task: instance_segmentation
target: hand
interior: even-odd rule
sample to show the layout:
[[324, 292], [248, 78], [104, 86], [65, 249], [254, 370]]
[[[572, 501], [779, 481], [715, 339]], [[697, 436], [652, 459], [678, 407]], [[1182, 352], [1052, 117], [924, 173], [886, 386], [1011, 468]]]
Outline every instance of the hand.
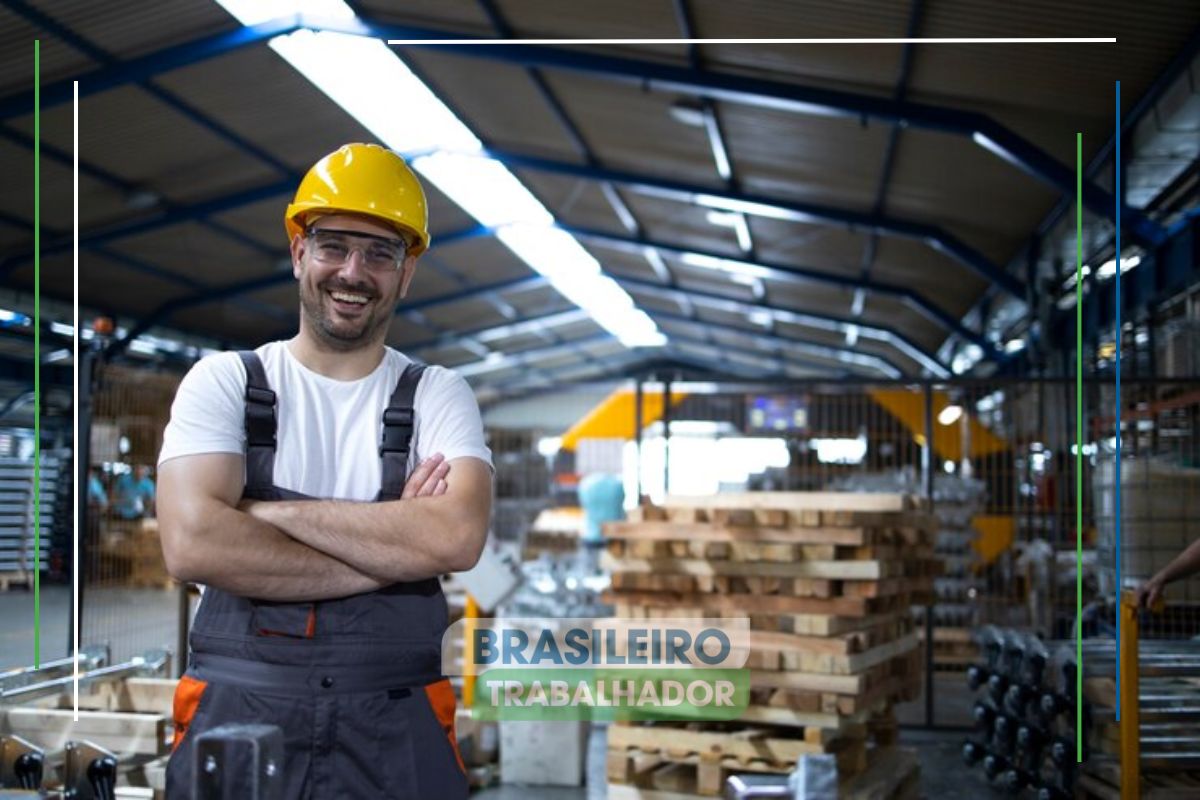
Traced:
[[446, 461], [441, 453], [436, 453], [417, 466], [407, 480], [400, 499], [410, 499], [418, 497], [442, 496], [447, 490], [446, 478], [450, 469], [450, 463]]
[[1150, 579], [1139, 588], [1137, 597], [1139, 608], [1151, 609], [1156, 611], [1160, 609], [1163, 603], [1162, 594], [1166, 583], [1156, 576]]

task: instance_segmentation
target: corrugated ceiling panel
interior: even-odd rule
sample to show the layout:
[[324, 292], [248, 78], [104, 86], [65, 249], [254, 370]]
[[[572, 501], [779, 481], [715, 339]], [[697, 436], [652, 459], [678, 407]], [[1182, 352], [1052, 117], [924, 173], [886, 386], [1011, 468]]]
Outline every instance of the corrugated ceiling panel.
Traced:
[[880, 241], [875, 264], [871, 271], [872, 277], [883, 282], [909, 287], [957, 316], [964, 314], [987, 284], [985, 280], [965, 265], [920, 242], [890, 237]]
[[[138, 88], [126, 86], [81, 100], [80, 158], [134, 183], [143, 184], [175, 202], [190, 202], [235, 188], [263, 184], [280, 176], [254, 158], [232, 150], [224, 140], [170, 109]], [[32, 131], [32, 115], [13, 122]], [[70, 150], [69, 139], [64, 148]]]
[[43, 86], [87, 72], [95, 66], [95, 62], [59, 39], [48, 35], [43, 29], [35, 26], [8, 8], [0, 7], [0, 96], [29, 93], [31, 110], [35, 76], [34, 69], [34, 40], [40, 40], [40, 78]]
[[504, 63], [415, 48], [396, 48], [403, 59], [411, 61], [421, 75], [429, 79], [435, 92], [465, 117], [464, 122], [490, 145], [529, 152], [576, 153], [563, 128], [523, 67]]
[[841, 117], [802, 116], [797, 114], [725, 103], [721, 107], [735, 173], [746, 193], [811, 202], [834, 207], [868, 211], [873, 203], [887, 141], [887, 130], [882, 126], [863, 126], [858, 120]]
[[109, 245], [112, 251], [129, 255], [150, 263], [166, 271], [207, 286], [222, 286], [234, 284], [271, 272], [275, 267], [274, 260], [244, 244], [197, 223], [186, 223], [123, 238]]
[[599, 162], [609, 168], [639, 172], [671, 179], [716, 186], [720, 184], [703, 129], [683, 125], [671, 116], [670, 111], [675, 95], [642, 91], [635, 85], [589, 76], [563, 72], [547, 73], [547, 79]]
[[40, 10], [91, 44], [123, 60], [211, 34], [238, 28], [237, 21], [212, 0], [156, 0], [151, 8], [143, 0], [106, 0], [102, 4], [90, 0], [38, 0], [37, 5]]

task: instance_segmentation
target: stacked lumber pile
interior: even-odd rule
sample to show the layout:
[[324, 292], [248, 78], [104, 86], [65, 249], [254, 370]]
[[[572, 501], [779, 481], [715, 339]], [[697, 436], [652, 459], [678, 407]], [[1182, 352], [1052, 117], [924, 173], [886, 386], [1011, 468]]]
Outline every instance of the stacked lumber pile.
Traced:
[[[612, 588], [606, 597], [620, 617], [749, 617], [750, 629], [751, 701], [744, 715], [734, 723], [615, 724], [609, 728], [608, 780], [625, 786], [609, 796], [653, 798], [663, 791], [719, 795], [726, 774], [740, 772], [788, 773], [802, 754], [835, 754], [845, 795], [852, 779], [870, 787], [863, 796], [896, 797], [917, 767], [903, 752], [890, 748], [895, 738], [894, 703], [917, 696], [921, 682], [922, 657], [909, 606], [927, 601], [939, 566], [931, 547], [935, 521], [918, 498], [903, 494], [810, 493], [748, 493], [699, 498], [669, 498], [663, 507], [642, 507], [626, 522], [607, 524], [605, 565], [612, 574]], [[881, 749], [870, 757], [873, 769], [867, 772], [869, 741]], [[891, 788], [880, 792], [882, 769]]]
[[156, 518], [145, 518], [133, 526], [130, 537], [126, 545], [126, 551], [130, 557], [130, 571], [129, 584], [136, 587], [174, 589], [177, 585], [167, 572]]

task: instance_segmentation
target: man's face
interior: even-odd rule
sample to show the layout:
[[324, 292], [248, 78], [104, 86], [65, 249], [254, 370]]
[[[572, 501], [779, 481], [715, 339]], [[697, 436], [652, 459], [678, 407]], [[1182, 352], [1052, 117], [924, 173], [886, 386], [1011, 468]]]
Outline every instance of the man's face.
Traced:
[[405, 254], [399, 266], [383, 265], [378, 256], [395, 250], [402, 236], [392, 228], [369, 219], [350, 215], [329, 215], [318, 218], [309, 225], [310, 236], [296, 236], [292, 243], [293, 271], [299, 282], [304, 325], [325, 345], [334, 350], [350, 351], [383, 340], [398, 300], [406, 294], [415, 269], [416, 257]]

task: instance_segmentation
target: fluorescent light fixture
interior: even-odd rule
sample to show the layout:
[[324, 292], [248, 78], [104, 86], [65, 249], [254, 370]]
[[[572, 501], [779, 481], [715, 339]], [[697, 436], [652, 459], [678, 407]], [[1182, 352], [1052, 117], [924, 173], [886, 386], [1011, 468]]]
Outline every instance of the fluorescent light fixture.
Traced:
[[939, 413], [937, 419], [939, 423], [944, 426], [948, 426], [956, 422], [962, 417], [963, 409], [962, 405], [952, 404], [942, 409]]
[[708, 210], [705, 216], [706, 221], [715, 226], [732, 229], [736, 227], [736, 220], [740, 215], [733, 212], [714, 210]]
[[46, 355], [43, 359], [43, 363], [54, 363], [72, 358], [72, 350], [63, 348], [52, 352]]
[[[631, 297], [613, 281], [602, 276], [599, 264], [569, 233], [553, 228], [554, 217], [505, 165], [483, 153], [481, 142], [461, 119], [416, 76], [384, 41], [365, 35], [305, 30], [271, 39], [270, 47], [389, 148], [406, 155], [414, 169], [484, 226], [498, 229], [497, 237], [534, 270], [549, 278], [552, 285], [628, 347], [664, 345], [667, 339], [648, 316], [636, 308]], [[356, 20], [353, 10], [340, 0], [216, 0], [245, 26], [295, 14], [346, 21]]]
[[50, 327], [51, 331], [59, 335], [66, 336], [74, 336], [74, 326], [69, 324], [68, 324], [55, 321], [50, 323]]
[[851, 310], [853, 317], [859, 317], [862, 313], [865, 301], [865, 290], [860, 287], [855, 289]]
[[734, 259], [716, 257], [699, 253], [685, 252], [680, 257], [682, 263], [694, 267], [724, 272], [734, 276], [739, 276], [760, 279], [769, 279], [773, 276], [771, 270], [754, 264]]
[[747, 218], [744, 214], [737, 214], [735, 218], [735, 223], [734, 227], [739, 245], [742, 251], [748, 253], [753, 250], [753, 242], [749, 228]]
[[695, 194], [692, 199], [695, 204], [708, 208], [746, 214], [775, 219], [804, 221], [811, 218], [806, 215], [793, 211], [766, 204], [738, 199], [706, 194]]
[[30, 318], [24, 314], [6, 309], [0, 309], [0, 325], [6, 326], [22, 326], [30, 324]]
[[1004, 352], [1010, 354], [1018, 352], [1026, 348], [1026, 343], [1024, 339], [1014, 338], [1005, 343], [1004, 348]]
[[704, 127], [706, 123], [706, 116], [703, 106], [697, 101], [687, 98], [681, 98], [672, 103], [668, 110], [670, 116], [678, 122], [691, 127]]
[[707, 212], [706, 219], [709, 223], [719, 227], [732, 229], [735, 233], [740, 247], [743, 252], [748, 252], [752, 250], [753, 244], [746, 217], [743, 213], [724, 211], [714, 209]]
[[[1113, 258], [1101, 265], [1097, 272], [1097, 277], [1101, 279], [1107, 279], [1113, 277], [1116, 272], [1116, 263]], [[1123, 274], [1133, 268], [1140, 264], [1140, 255], [1135, 255], [1121, 259], [1121, 273]]]
[[492, 159], [476, 155], [445, 152], [439, 152], [412, 160], [412, 166], [458, 204], [481, 224], [492, 228], [515, 223], [534, 223], [548, 226], [553, 223], [553, 216], [504, 165]]
[[847, 325], [845, 331], [845, 342], [847, 346], [852, 347], [857, 343], [860, 330], [857, 325]]
[[155, 355], [160, 351], [152, 344], [139, 337], [128, 344], [128, 350], [145, 355]]
[[867, 440], [865, 436], [860, 434], [858, 438], [814, 438], [809, 440], [809, 448], [815, 449], [819, 463], [836, 464], [860, 464], [864, 460], [867, 450]]

